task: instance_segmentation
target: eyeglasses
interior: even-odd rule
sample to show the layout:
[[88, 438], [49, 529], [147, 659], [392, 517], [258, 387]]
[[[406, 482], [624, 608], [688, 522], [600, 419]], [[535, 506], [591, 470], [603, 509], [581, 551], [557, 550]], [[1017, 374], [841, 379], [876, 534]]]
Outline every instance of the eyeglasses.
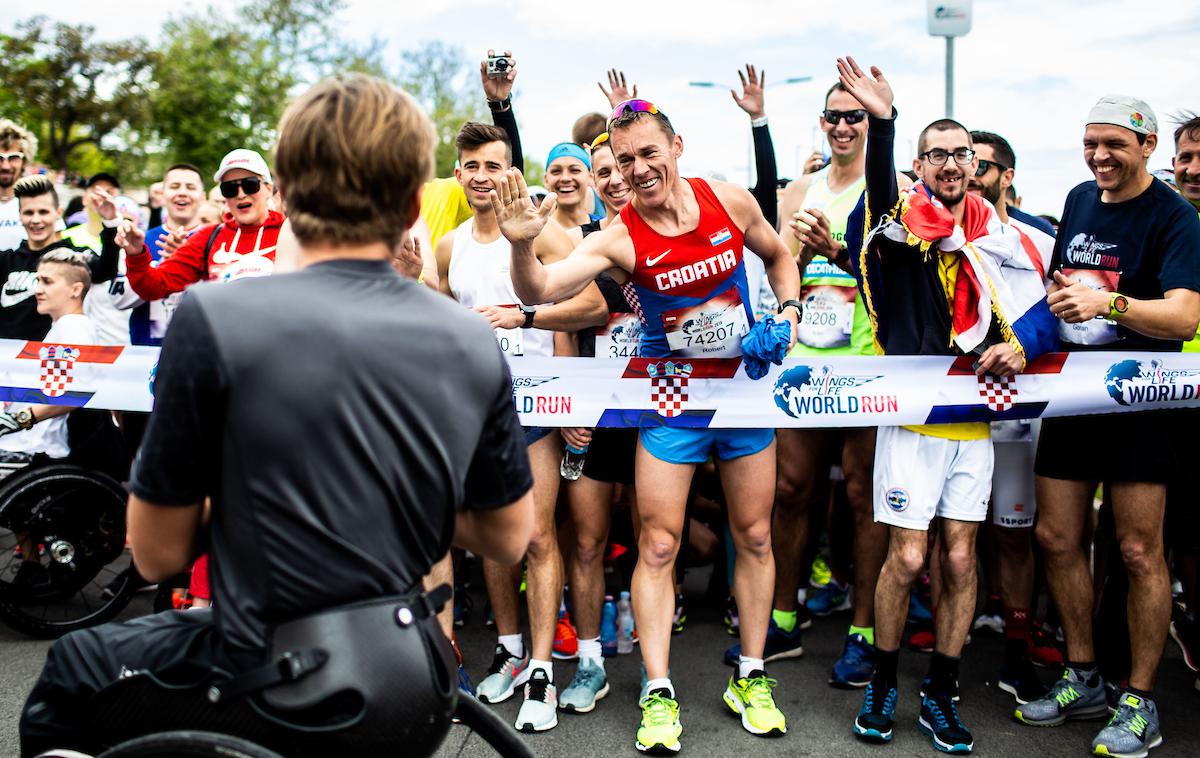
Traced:
[[228, 199], [237, 198], [239, 186], [247, 196], [256, 194], [261, 189], [262, 181], [260, 177], [246, 177], [241, 179], [222, 181], [219, 186], [221, 195]]
[[17, 151], [19, 152], [4, 153], [0, 153], [0, 162], [12, 162], [23, 161], [25, 157], [25, 153]]
[[858, 124], [864, 120], [868, 115], [866, 110], [862, 109], [858, 109], [847, 111], [841, 111], [825, 109], [822, 114], [824, 120], [834, 126], [838, 125], [840, 121], [844, 118], [848, 125]]
[[975, 177], [981, 177], [987, 173], [993, 165], [1002, 173], [1010, 168], [995, 161], [989, 161], [981, 158], [978, 163], [978, 167], [975, 172]]
[[597, 136], [591, 143], [590, 150], [593, 152], [599, 147], [610, 140], [610, 134], [606, 131]]
[[618, 104], [612, 112], [607, 122], [607, 126], [610, 130], [613, 122], [624, 116], [634, 113], [647, 113], [653, 115], [659, 115], [666, 119], [666, 115], [662, 113], [654, 104], [648, 101], [640, 99], [631, 99]]
[[969, 148], [963, 147], [950, 152], [939, 148], [932, 149], [918, 155], [918, 157], [927, 160], [932, 166], [944, 166], [952, 154], [954, 159], [957, 164], [965, 166], [970, 164], [975, 156], [975, 151]]

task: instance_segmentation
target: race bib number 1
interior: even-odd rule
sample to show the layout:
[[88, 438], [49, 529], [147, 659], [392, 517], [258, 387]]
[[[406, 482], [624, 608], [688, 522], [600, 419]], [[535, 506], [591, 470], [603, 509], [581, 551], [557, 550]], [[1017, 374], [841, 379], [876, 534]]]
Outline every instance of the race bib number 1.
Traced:
[[[1058, 322], [1060, 339], [1074, 344], [1087, 345], [1099, 345], [1110, 344], [1118, 339], [1116, 324], [1107, 318], [1099, 317], [1080, 323], [1070, 323], [1060, 320]], [[1117, 291], [1120, 273], [1115, 271], [1064, 268], [1062, 273], [1069, 278], [1082, 283], [1094, 290], [1110, 293]]]
[[669, 349], [683, 357], [733, 357], [741, 354], [740, 339], [748, 333], [749, 327], [745, 306], [736, 287], [732, 288], [702, 304], [664, 312], [661, 317], [663, 327]]
[[519, 328], [512, 329], [495, 329], [496, 338], [503, 353], [512, 356], [523, 356], [523, 330]]

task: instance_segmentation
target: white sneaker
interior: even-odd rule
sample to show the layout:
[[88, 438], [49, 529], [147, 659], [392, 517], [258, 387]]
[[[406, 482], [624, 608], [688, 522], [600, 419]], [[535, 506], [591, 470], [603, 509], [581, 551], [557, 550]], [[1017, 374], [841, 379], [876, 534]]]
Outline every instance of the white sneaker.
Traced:
[[547, 731], [557, 725], [557, 701], [556, 690], [545, 670], [540, 667], [531, 673], [526, 685], [525, 698], [515, 720], [515, 728], [522, 732], [534, 732]]

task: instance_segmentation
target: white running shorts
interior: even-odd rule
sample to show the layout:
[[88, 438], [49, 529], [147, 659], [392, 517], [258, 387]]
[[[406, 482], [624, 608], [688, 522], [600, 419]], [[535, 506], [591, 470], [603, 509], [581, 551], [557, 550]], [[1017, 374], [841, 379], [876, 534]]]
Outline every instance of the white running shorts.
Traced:
[[901, 427], [880, 427], [878, 431], [874, 470], [874, 516], [876, 522], [917, 530], [926, 530], [935, 516], [969, 522], [983, 522], [987, 517], [994, 463], [991, 439], [953, 440], [923, 435]]

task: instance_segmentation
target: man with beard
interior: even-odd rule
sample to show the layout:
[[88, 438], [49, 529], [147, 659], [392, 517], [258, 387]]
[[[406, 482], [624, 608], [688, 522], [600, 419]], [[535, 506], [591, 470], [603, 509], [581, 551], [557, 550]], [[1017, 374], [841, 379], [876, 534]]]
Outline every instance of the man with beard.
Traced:
[[26, 236], [20, 217], [19, 204], [15, 197], [14, 188], [16, 183], [24, 174], [27, 161], [32, 160], [36, 152], [37, 141], [33, 134], [23, 127], [8, 119], [2, 119], [0, 123], [0, 251], [15, 249]]
[[[966, 183], [978, 166], [968, 131], [950, 118], [935, 121], [920, 132], [913, 168], [921, 180], [910, 192], [899, 193], [893, 166], [895, 119], [892, 89], [878, 68], [865, 75], [851, 57], [837, 62], [841, 82], [869, 114], [866, 171], [867, 228], [872, 228], [858, 257], [864, 295], [878, 343], [887, 355], [975, 355], [977, 373], [1010, 376], [1020, 371], [1028, 360], [1053, 346], [1053, 331], [1040, 278], [1029, 264], [1027, 281], [1011, 285], [988, 258], [1006, 253], [1012, 262], [1018, 253], [988, 203], [967, 193]], [[852, 728], [857, 736], [871, 742], [890, 742], [897, 697], [897, 661], [912, 583], [925, 565], [930, 522], [940, 517], [943, 589], [936, 617], [936, 646], [921, 691], [920, 728], [942, 752], [964, 753], [973, 750], [973, 738], [957, 714], [959, 658], [976, 605], [975, 540], [979, 523], [987, 516], [994, 456], [986, 422], [967, 422], [879, 428], [874, 469], [875, 520], [889, 525], [889, 548], [875, 591], [877, 668]], [[979, 306], [994, 296], [997, 312]], [[999, 315], [1020, 312], [1020, 318], [1003, 321]]]

